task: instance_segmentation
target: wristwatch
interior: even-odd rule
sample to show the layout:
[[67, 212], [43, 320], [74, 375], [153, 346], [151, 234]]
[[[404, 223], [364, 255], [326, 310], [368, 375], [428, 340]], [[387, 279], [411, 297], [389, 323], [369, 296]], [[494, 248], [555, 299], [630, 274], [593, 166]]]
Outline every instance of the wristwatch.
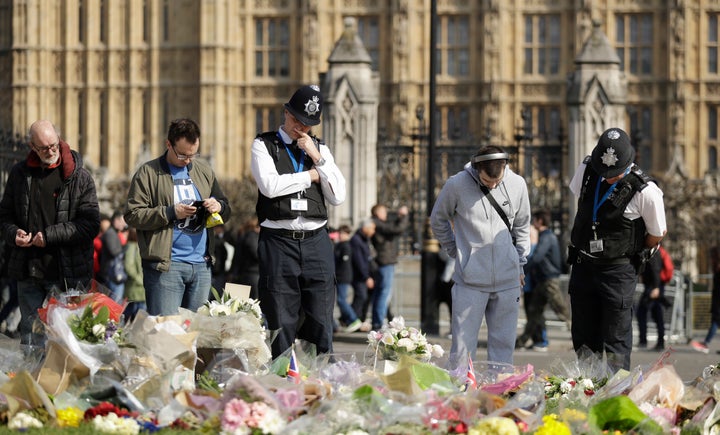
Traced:
[[315, 161], [315, 166], [320, 167], [318, 166], [323, 166], [326, 162], [326, 161], [322, 156], [316, 163]]

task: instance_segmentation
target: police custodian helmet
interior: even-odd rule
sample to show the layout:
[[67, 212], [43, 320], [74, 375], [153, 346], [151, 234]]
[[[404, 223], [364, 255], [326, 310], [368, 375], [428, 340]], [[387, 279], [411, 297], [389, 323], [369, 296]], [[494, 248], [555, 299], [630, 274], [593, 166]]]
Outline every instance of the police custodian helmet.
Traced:
[[299, 121], [306, 126], [314, 126], [320, 124], [320, 117], [322, 109], [322, 97], [320, 93], [320, 88], [316, 85], [308, 85], [300, 88], [293, 94], [289, 102], [283, 106]]
[[626, 132], [619, 128], [610, 128], [603, 132], [591, 155], [591, 165], [594, 171], [601, 176], [607, 179], [616, 177], [622, 174], [630, 164], [634, 161], [635, 155], [635, 151]]

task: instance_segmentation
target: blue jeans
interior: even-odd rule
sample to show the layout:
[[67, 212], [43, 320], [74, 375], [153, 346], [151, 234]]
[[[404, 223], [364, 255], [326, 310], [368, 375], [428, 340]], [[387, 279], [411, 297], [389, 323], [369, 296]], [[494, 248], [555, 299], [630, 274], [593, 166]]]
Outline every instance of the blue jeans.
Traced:
[[47, 296], [51, 294], [63, 291], [65, 288], [65, 284], [59, 281], [55, 281], [41, 280], [33, 278], [29, 278], [17, 282], [18, 303], [21, 315], [21, 320], [18, 326], [18, 330], [21, 340], [21, 344], [43, 346], [45, 341], [44, 335], [33, 333], [33, 324], [38, 317], [38, 309], [42, 307]]
[[192, 264], [172, 261], [169, 270], [165, 272], [158, 271], [149, 264], [143, 263], [143, 278], [146, 295], [147, 312], [151, 315], [170, 315], [177, 314], [179, 306], [194, 312], [207, 301], [210, 293], [211, 279], [211, 267], [206, 263]]
[[394, 264], [379, 266], [379, 273], [381, 277], [380, 281], [380, 285], [373, 289], [372, 300], [372, 326], [374, 330], [380, 329], [383, 325], [385, 319], [387, 315], [387, 308], [392, 295], [392, 289], [395, 266]]
[[357, 319], [355, 312], [347, 300], [348, 291], [352, 285], [348, 283], [337, 283], [337, 304], [339, 308], [341, 314], [340, 319], [345, 325], [348, 325]]

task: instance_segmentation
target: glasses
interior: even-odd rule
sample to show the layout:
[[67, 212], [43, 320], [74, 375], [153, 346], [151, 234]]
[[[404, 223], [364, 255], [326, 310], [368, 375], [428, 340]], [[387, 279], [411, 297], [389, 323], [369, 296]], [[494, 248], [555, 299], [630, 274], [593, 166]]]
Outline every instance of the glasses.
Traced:
[[172, 147], [171, 147], [176, 156], [178, 160], [184, 161], [194, 159], [200, 157], [200, 152], [188, 155], [186, 154], [178, 154], [173, 145]]
[[33, 143], [31, 143], [33, 148], [38, 152], [44, 152], [53, 151], [57, 150], [59, 146], [59, 142], [54, 143], [48, 146], [40, 147], [36, 145]]

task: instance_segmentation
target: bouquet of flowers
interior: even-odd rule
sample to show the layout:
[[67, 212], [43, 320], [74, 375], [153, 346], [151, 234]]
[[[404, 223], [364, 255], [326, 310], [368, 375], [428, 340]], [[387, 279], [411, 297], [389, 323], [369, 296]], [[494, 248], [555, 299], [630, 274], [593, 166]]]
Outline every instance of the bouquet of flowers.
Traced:
[[118, 326], [124, 309], [123, 305], [116, 302], [108, 296], [100, 292], [80, 293], [69, 292], [57, 298], [50, 298], [47, 306], [40, 310], [40, 317], [45, 323], [49, 339], [63, 345], [94, 373], [100, 366], [112, 358], [118, 350], [117, 344], [121, 344], [122, 338], [121, 330]]
[[433, 357], [441, 358], [445, 352], [440, 345], [434, 345], [429, 343], [424, 333], [416, 328], [406, 326], [403, 317], [399, 316], [394, 318], [387, 326], [378, 331], [370, 331], [368, 334], [368, 343], [374, 350], [376, 358], [379, 352], [385, 360], [398, 360], [400, 355], [407, 355], [422, 361], [427, 362]]
[[110, 319], [110, 312], [108, 307], [103, 305], [95, 312], [92, 305], [88, 304], [80, 315], [76, 312], [69, 315], [68, 323], [73, 333], [78, 340], [85, 341], [92, 343], [103, 343], [112, 338], [117, 342], [120, 337], [120, 331], [118, 324], [115, 320]]
[[267, 332], [264, 326], [258, 300], [232, 297], [226, 293], [222, 296], [215, 295], [215, 300], [207, 302], [194, 313], [188, 310], [180, 309], [180, 314], [189, 324], [189, 331], [198, 331], [197, 348], [230, 349], [237, 354], [240, 350], [245, 353], [251, 369], [256, 369], [267, 363], [271, 357], [271, 352], [266, 342]]

